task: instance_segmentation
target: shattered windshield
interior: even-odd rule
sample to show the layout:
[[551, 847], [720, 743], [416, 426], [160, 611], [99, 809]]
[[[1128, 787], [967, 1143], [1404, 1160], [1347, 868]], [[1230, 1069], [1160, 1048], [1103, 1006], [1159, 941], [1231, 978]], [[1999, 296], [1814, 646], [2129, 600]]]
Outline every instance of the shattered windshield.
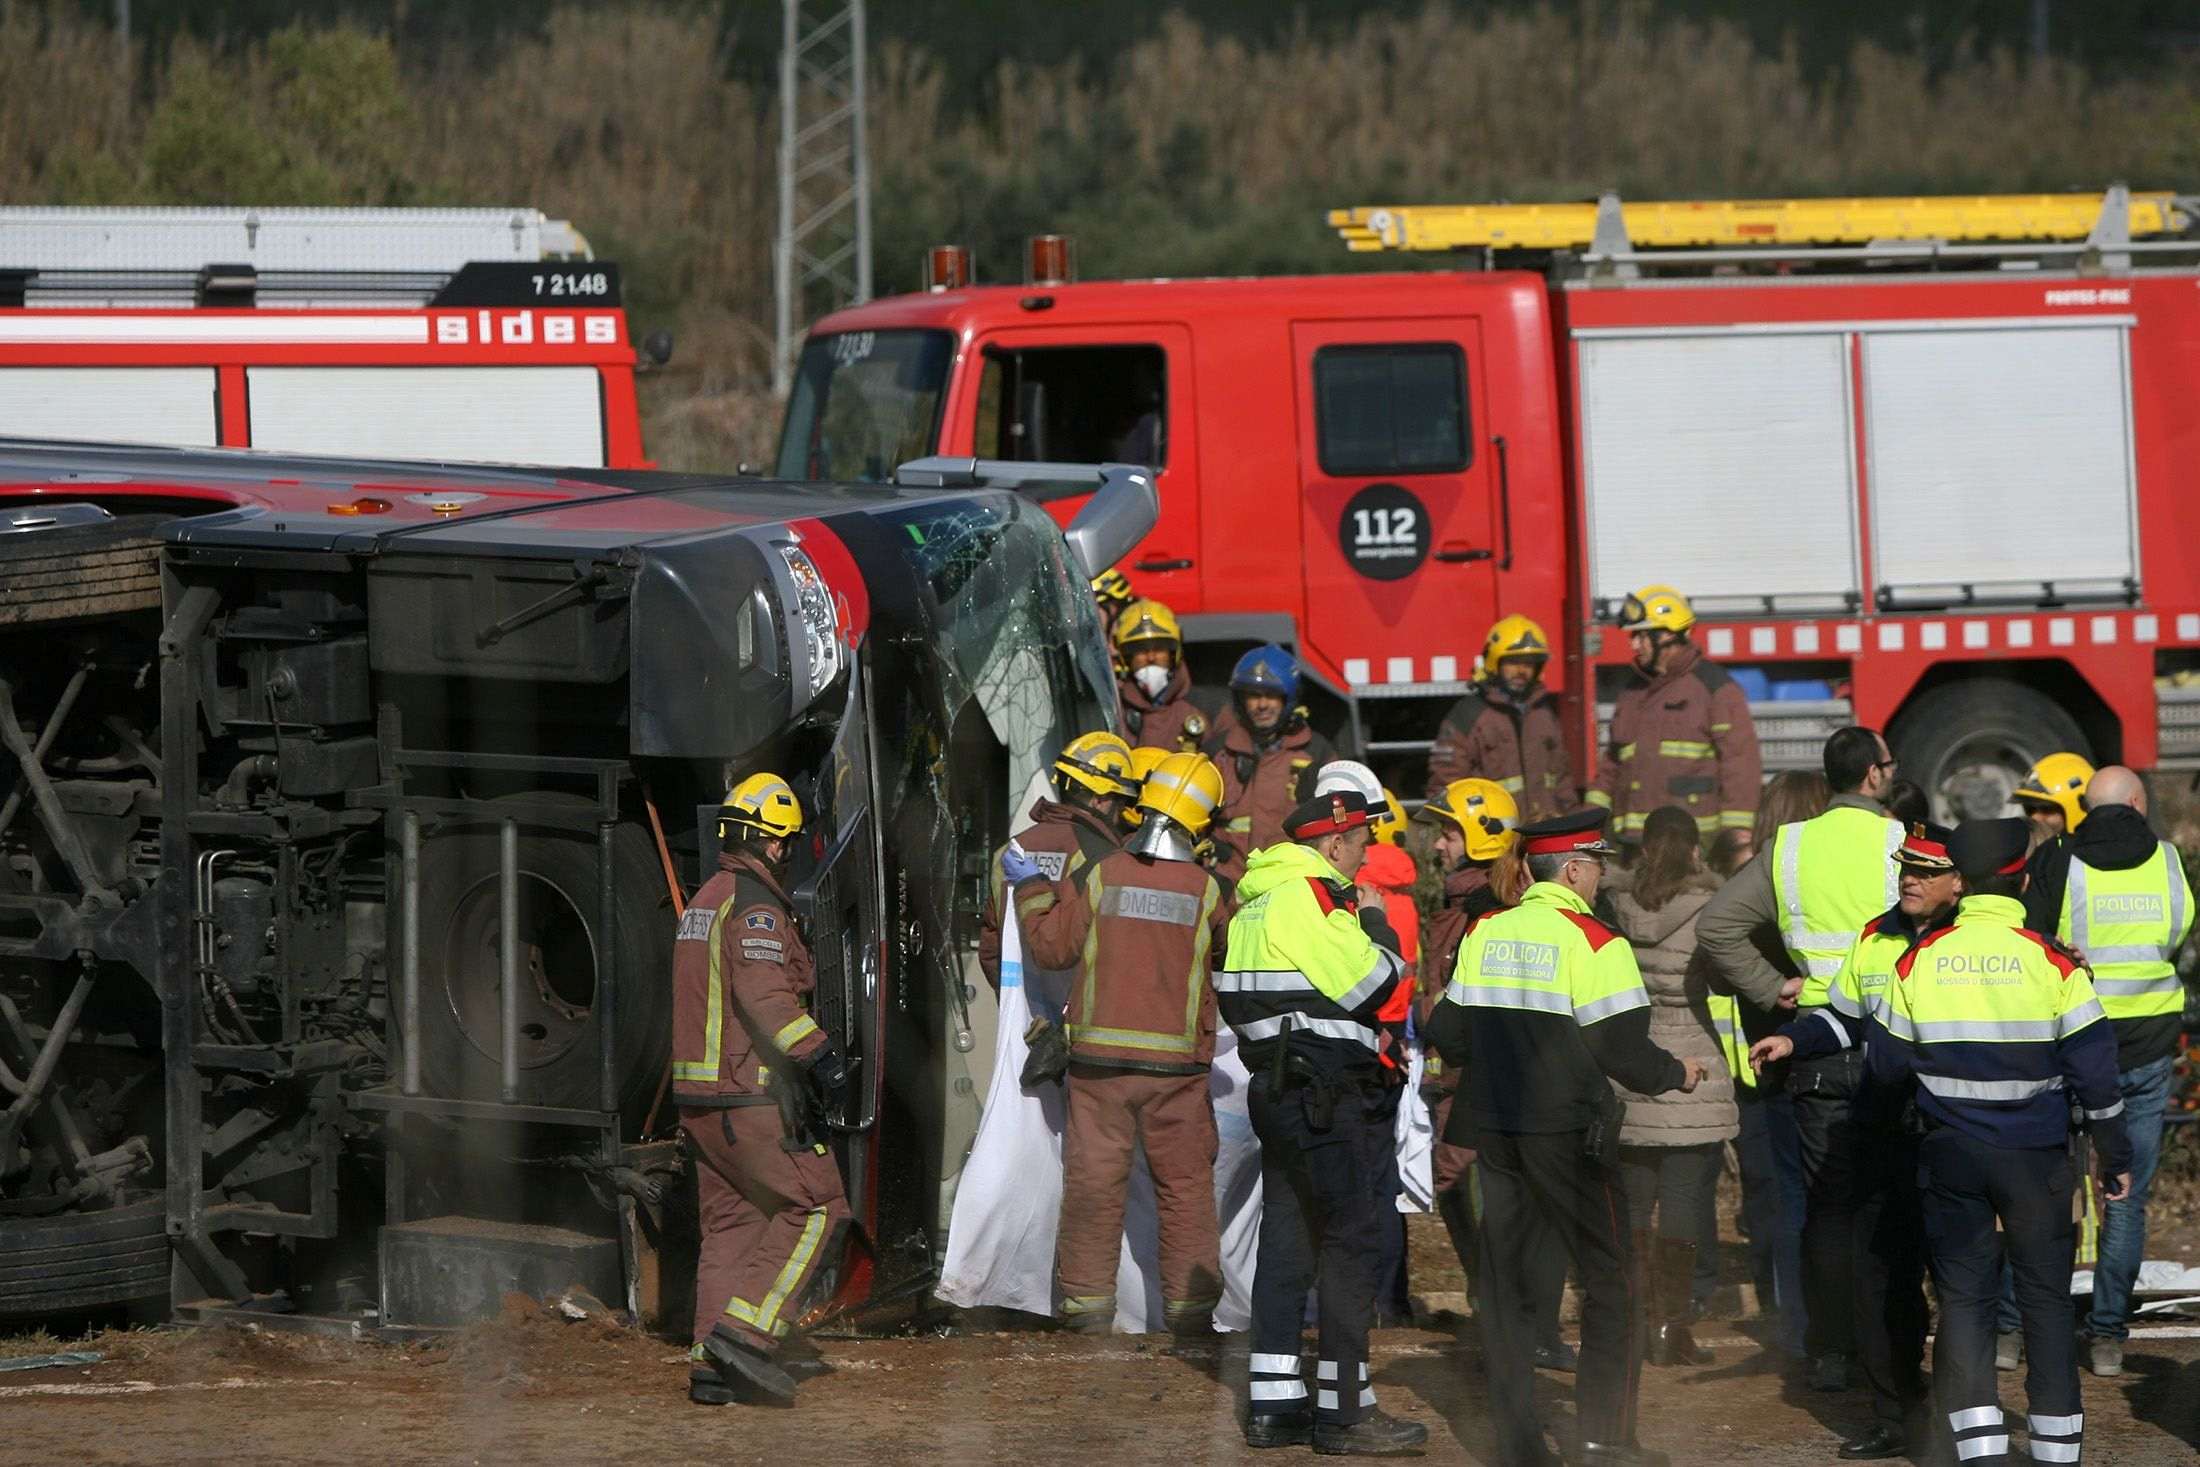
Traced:
[[802, 351], [789, 403], [776, 466], [778, 478], [840, 482], [888, 482], [898, 464], [931, 454], [953, 350], [952, 334], [938, 329], [834, 333], [809, 339]]
[[941, 609], [942, 651], [954, 675], [978, 698], [995, 736], [1010, 752], [1010, 779], [1016, 788], [1077, 733], [1113, 725], [1113, 679], [1087, 582], [1072, 571], [1060, 531], [1040, 507], [1008, 494], [990, 494], [924, 503], [881, 515], [900, 539], [903, 553], [931, 590]]

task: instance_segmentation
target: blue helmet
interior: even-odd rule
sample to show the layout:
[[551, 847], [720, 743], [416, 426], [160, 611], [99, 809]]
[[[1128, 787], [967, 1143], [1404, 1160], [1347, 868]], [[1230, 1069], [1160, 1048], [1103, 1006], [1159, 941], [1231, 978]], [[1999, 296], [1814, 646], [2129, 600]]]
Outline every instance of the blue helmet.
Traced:
[[1287, 704], [1296, 703], [1299, 687], [1299, 666], [1294, 656], [1281, 646], [1272, 643], [1259, 646], [1244, 654], [1235, 665], [1230, 680], [1233, 691], [1270, 693], [1282, 697]]

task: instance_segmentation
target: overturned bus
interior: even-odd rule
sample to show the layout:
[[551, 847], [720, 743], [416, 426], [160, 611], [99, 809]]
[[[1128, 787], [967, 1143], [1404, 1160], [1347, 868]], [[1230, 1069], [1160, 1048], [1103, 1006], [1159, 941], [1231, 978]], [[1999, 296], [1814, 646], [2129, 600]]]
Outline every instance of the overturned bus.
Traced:
[[[680, 1176], [668, 1090], [671, 942], [677, 911], [713, 861], [711, 816], [732, 778], [766, 765], [793, 777], [812, 819], [792, 876], [818, 966], [817, 1011], [860, 1077], [833, 1129], [858, 1226], [834, 1276], [842, 1303], [924, 1293], [985, 1084], [984, 989], [968, 981], [988, 855], [1006, 838], [1013, 796], [1070, 735], [1113, 722], [1112, 679], [1086, 582], [1151, 528], [1156, 500], [1144, 470], [933, 460], [907, 465], [891, 486], [840, 486], [589, 469], [557, 472], [0, 441], [0, 734], [11, 769], [0, 825], [0, 1319], [128, 1309], [209, 1319], [240, 1309], [366, 1325], [433, 1324], [464, 1304], [446, 1261], [475, 1243], [495, 1254], [485, 1279], [582, 1281], [678, 1319]], [[1037, 501], [1065, 492], [1093, 495], [1065, 536]]]

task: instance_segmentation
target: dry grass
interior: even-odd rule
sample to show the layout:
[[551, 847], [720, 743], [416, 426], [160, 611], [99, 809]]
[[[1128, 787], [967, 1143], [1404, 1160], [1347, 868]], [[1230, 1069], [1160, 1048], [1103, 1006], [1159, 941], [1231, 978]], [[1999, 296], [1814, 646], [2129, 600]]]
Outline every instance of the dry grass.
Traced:
[[[2187, 69], [2106, 81], [2071, 63], [1962, 52], [1932, 68], [1917, 56], [1864, 44], [1828, 79], [1812, 79], [1791, 51], [1767, 55], [1736, 26], [1662, 18], [1637, 0], [1581, 0], [1531, 9], [1374, 16], [1336, 37], [1297, 32], [1253, 46], [1177, 16], [1103, 66], [1005, 63], [976, 98], [956, 92], [936, 58], [911, 45], [882, 45], [871, 75], [877, 272], [881, 290], [909, 289], [924, 245], [952, 239], [973, 245], [983, 277], [1013, 277], [1022, 237], [1046, 228], [1075, 233], [1088, 275], [1243, 273], [1397, 265], [1347, 257], [1321, 222], [1324, 208], [1353, 203], [1581, 197], [1610, 186], [1636, 197], [2093, 188], [2113, 179], [2172, 187], [2200, 170], [2200, 84]], [[398, 56], [384, 36], [353, 27], [290, 30], [220, 51], [189, 45], [136, 61], [137, 93], [122, 85], [113, 34], [72, 6], [0, 0], [0, 193], [17, 202], [516, 203], [570, 217], [626, 269], [636, 329], [673, 328], [681, 344], [673, 368], [650, 381], [645, 404], [661, 460], [674, 466], [767, 458], [774, 415], [757, 394], [768, 373], [776, 120], [774, 99], [728, 77], [766, 72], [733, 53], [776, 45], [776, 34], [723, 39], [709, 7], [666, 3], [569, 7], [504, 42], [485, 70], [473, 57]]]

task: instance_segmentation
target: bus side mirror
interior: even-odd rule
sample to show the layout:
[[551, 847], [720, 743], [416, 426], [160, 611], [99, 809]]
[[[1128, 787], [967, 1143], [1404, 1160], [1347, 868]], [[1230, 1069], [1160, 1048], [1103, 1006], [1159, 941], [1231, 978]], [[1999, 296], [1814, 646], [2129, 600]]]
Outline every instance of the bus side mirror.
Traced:
[[1070, 522], [1064, 534], [1087, 579], [1114, 565], [1151, 531], [1158, 520], [1158, 494], [1150, 469], [1122, 464], [1101, 465], [1101, 486]]

